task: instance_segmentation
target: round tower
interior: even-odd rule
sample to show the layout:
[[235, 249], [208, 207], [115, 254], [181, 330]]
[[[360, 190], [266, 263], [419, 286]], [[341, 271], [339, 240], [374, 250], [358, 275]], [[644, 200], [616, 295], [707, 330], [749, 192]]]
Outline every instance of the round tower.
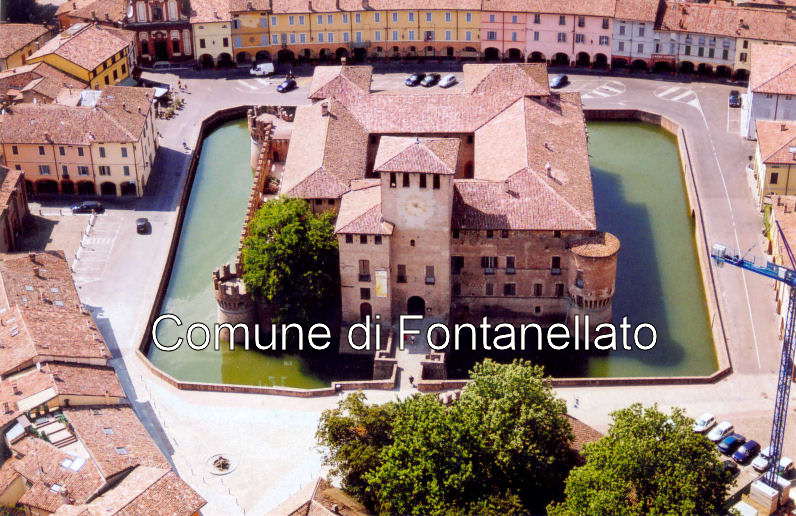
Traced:
[[[248, 325], [251, 332], [256, 321], [256, 304], [252, 296], [247, 290], [242, 278], [242, 269], [239, 263], [233, 265], [227, 264], [215, 270], [212, 274], [214, 293], [217, 304], [218, 324], [228, 323], [233, 325], [241, 323]], [[236, 341], [240, 341], [244, 334], [239, 330], [235, 335]], [[229, 339], [229, 332], [225, 329], [220, 336], [225, 339]]]
[[[611, 233], [598, 232], [593, 236], [576, 240], [570, 244], [570, 265], [568, 269], [567, 286], [570, 302], [566, 323], [572, 327], [575, 323], [575, 315], [579, 316], [581, 326], [585, 325], [585, 316], [588, 315], [590, 330], [602, 323], [612, 322], [612, 301], [614, 296], [618, 253], [620, 249], [619, 239]], [[583, 331], [579, 335], [585, 335]]]

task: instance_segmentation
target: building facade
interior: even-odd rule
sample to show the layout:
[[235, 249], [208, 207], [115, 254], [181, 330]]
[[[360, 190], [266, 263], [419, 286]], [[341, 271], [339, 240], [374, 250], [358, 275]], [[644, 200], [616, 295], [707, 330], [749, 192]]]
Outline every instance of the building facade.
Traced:
[[24, 172], [27, 189], [34, 194], [65, 194], [142, 196], [151, 171], [157, 147], [152, 90], [117, 86], [107, 88], [94, 98], [92, 94], [84, 95], [78, 106], [19, 104], [0, 116], [0, 144], [5, 167]]
[[186, 0], [129, 0], [127, 19], [123, 26], [136, 33], [137, 54], [140, 59], [142, 65], [150, 65], [159, 61], [182, 61], [194, 59], [194, 51], [190, 19], [191, 13], [191, 4]]
[[758, 120], [769, 120], [796, 121], [796, 46], [775, 46], [756, 43], [751, 48], [751, 54], [754, 58], [748, 87], [742, 107], [741, 128], [742, 135], [749, 139], [755, 139]]
[[35, 52], [52, 37], [52, 31], [44, 25], [12, 23], [0, 23], [0, 71], [23, 65], [28, 57]]

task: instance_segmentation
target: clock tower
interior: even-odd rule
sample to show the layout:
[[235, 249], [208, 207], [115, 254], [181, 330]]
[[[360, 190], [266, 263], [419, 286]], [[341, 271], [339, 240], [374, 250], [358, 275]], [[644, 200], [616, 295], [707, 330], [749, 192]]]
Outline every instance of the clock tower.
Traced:
[[374, 165], [374, 172], [381, 175], [381, 207], [384, 220], [394, 225], [393, 234], [390, 240], [391, 266], [390, 276], [392, 321], [397, 321], [402, 314], [422, 315], [447, 321], [450, 308], [450, 233], [452, 209], [453, 182], [460, 143], [458, 138], [413, 137], [381, 136]]

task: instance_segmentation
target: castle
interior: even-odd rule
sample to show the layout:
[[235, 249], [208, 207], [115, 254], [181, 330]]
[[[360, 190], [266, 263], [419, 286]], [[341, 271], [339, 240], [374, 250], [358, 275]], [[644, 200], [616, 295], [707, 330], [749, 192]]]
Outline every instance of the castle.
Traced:
[[[371, 92], [371, 67], [361, 66], [316, 67], [309, 93], [312, 104], [297, 107], [279, 193], [306, 199], [316, 211], [331, 210], [337, 213], [335, 229], [339, 245], [343, 327], [378, 314], [383, 324], [395, 324], [401, 314], [418, 314], [446, 321], [477, 320], [484, 316], [505, 322], [572, 323], [575, 315], [588, 315], [592, 326], [611, 320], [619, 240], [613, 234], [597, 231], [584, 116], [578, 92], [550, 92], [545, 64], [466, 64], [462, 88], [449, 91]], [[246, 322], [256, 312], [239, 284], [239, 267], [215, 272], [222, 321]], [[271, 143], [259, 144], [262, 162]]]

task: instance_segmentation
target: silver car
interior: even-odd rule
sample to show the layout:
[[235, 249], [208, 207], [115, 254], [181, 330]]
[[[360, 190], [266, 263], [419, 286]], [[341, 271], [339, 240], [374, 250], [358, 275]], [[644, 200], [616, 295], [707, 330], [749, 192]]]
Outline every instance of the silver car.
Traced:
[[444, 88], [448, 88], [453, 86], [459, 82], [454, 74], [448, 74], [441, 79], [439, 83], [439, 87]]
[[731, 433], [734, 429], [732, 423], [728, 421], [722, 421], [710, 431], [707, 435], [708, 439], [713, 442], [718, 442]]

